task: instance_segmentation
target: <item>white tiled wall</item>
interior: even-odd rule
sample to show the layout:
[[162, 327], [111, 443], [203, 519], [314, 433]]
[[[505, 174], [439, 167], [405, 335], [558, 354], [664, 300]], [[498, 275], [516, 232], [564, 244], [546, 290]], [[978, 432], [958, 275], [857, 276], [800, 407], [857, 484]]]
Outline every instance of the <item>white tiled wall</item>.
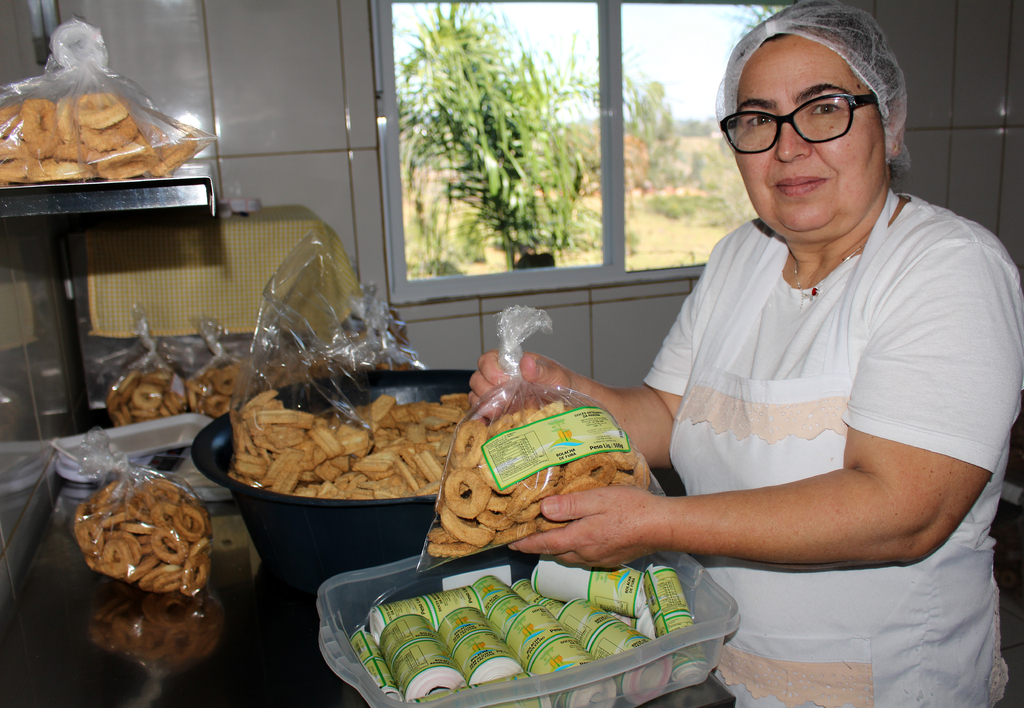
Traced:
[[[61, 18], [79, 15], [103, 30], [112, 69], [135, 79], [164, 111], [188, 120], [220, 137], [201, 157], [214, 164], [222, 197], [259, 197], [267, 205], [301, 203], [313, 209], [338, 232], [362, 280], [386, 286], [384, 222], [377, 153], [370, 0], [58, 0]], [[907, 191], [970, 216], [999, 234], [1018, 263], [1024, 265], [1024, 7], [1024, 0], [854, 0], [850, 3], [873, 13], [885, 28], [907, 76], [910, 100], [907, 140], [914, 164]], [[636, 383], [642, 377], [692, 283], [681, 280], [620, 287], [587, 288], [565, 292], [523, 293], [400, 306], [413, 344], [430, 367], [472, 368], [481, 351], [497, 342], [492, 314], [511, 302], [547, 308], [556, 325], [553, 335], [536, 334], [527, 345], [614, 385]], [[0, 81], [9, 82], [42, 71], [33, 63], [25, 0], [0, 0]], [[13, 278], [49, 278], [49, 295], [31, 302], [52, 323], [60, 292], [59, 274], [15, 266]], [[0, 563], [0, 620], [24, 569], [7, 552]], [[0, 532], [6, 552], [32, 533], [13, 520], [34, 514], [0, 513]], [[30, 387], [29, 419], [48, 395], [48, 379], [38, 377]], [[38, 423], [30, 434], [0, 429], [0, 440], [44, 440], [49, 433]], [[18, 511], [31, 508], [28, 501], [0, 492], [0, 504]], [[33, 375], [5, 367], [0, 386]]]

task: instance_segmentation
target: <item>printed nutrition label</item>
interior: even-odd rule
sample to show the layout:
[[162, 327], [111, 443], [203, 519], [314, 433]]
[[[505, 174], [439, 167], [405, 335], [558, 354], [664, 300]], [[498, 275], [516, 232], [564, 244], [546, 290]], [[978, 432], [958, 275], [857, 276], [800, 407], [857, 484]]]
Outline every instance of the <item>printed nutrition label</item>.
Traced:
[[505, 489], [548, 467], [563, 465], [586, 456], [602, 452], [628, 452], [631, 448], [628, 438], [605, 410], [594, 407], [580, 407], [503, 433], [485, 442], [482, 447], [484, 459], [499, 489]]

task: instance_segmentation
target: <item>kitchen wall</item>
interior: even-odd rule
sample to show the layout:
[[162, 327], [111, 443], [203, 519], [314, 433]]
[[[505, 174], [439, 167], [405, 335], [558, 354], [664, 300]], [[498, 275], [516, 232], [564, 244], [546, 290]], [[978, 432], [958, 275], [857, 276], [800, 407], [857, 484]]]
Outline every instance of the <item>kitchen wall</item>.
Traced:
[[[212, 166], [221, 198], [257, 197], [266, 205], [305, 204], [338, 232], [363, 282], [387, 283], [375, 111], [370, 0], [59, 0], [60, 18], [78, 15], [103, 30], [113, 70], [134, 78], [169, 115], [191, 114], [199, 126], [220, 136], [200, 157]], [[852, 3], [873, 13], [887, 31], [907, 76], [910, 100], [907, 140], [914, 164], [906, 191], [979, 221], [1000, 236], [1020, 266], [1024, 261], [1024, 0], [856, 0]], [[80, 430], [82, 391], [73, 326], [63, 288], [58, 243], [70, 225], [59, 220], [0, 220], [0, 540], [0, 632], [23, 582], [59, 480], [44, 472], [50, 438]], [[535, 335], [528, 346], [614, 385], [639, 382], [693, 282], [688, 279], [667, 279], [650, 283], [481, 297], [399, 306], [413, 345], [431, 368], [472, 368], [479, 354], [497, 343], [492, 315], [513, 302], [547, 309], [554, 322], [554, 335]], [[0, 84], [42, 72], [33, 59], [27, 0], [0, 0]]]

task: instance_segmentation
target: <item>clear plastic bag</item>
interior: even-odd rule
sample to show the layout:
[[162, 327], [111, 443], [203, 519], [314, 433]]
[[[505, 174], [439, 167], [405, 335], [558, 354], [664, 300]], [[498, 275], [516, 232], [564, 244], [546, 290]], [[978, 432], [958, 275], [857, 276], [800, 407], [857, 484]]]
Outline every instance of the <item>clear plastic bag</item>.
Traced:
[[229, 474], [243, 483], [284, 494], [316, 496], [317, 488], [328, 479], [315, 473], [320, 464], [347, 469], [350, 457], [364, 455], [372, 446], [372, 427], [359, 414], [357, 406], [370, 406], [367, 376], [355, 370], [348, 355], [350, 343], [336, 309], [344, 284], [330, 250], [315, 232], [311, 232], [292, 249], [265, 287], [250, 357], [243, 366], [234, 389], [231, 406], [233, 457]]
[[143, 89], [129, 79], [107, 69], [107, 52], [99, 29], [77, 19], [61, 24], [51, 35], [52, 54], [42, 76], [11, 84], [0, 90], [0, 184], [101, 179], [118, 180], [139, 177], [166, 177], [172, 175], [181, 165], [214, 141], [216, 137], [161, 113]]
[[99, 490], [77, 506], [73, 524], [74, 534], [88, 566], [95, 571], [134, 585], [145, 591], [163, 593], [178, 592], [193, 597], [207, 585], [210, 569], [211, 519], [204, 505], [186, 483], [174, 480], [156, 471], [131, 464], [123, 452], [111, 452], [109, 438], [101, 428], [95, 428], [86, 434], [83, 444], [82, 475], [104, 484]]
[[420, 360], [418, 353], [411, 348], [405, 333], [405, 325], [386, 301], [376, 298], [376, 284], [370, 283], [361, 286], [361, 293], [351, 298], [351, 310], [345, 325], [352, 340], [351, 357], [357, 368], [372, 370], [424, 370], [428, 367]]
[[212, 358], [186, 381], [186, 386], [189, 410], [216, 418], [228, 412], [235, 383], [241, 367], [241, 359], [227, 353], [222, 343], [223, 330], [213, 318], [202, 318], [198, 323], [198, 328], [203, 339], [212, 354]]
[[510, 378], [481, 398], [458, 425], [446, 462], [436, 504], [436, 516], [425, 541], [418, 567], [421, 571], [456, 558], [514, 542], [525, 536], [566, 525], [546, 519], [539, 511], [540, 501], [547, 496], [621, 484], [652, 489], [652, 473], [643, 455], [632, 448], [629, 438], [612, 416], [599, 402], [581, 392], [561, 387], [546, 387], [526, 381], [518, 373], [523, 341], [537, 330], [551, 331], [551, 320], [544, 311], [514, 305], [498, 315], [499, 361]]
[[160, 354], [157, 341], [150, 336], [145, 310], [139, 305], [134, 305], [133, 312], [135, 327], [143, 353], [136, 359], [127, 364], [124, 371], [111, 387], [106, 398], [107, 411], [114, 427], [181, 414], [187, 411], [185, 382], [170, 360]]

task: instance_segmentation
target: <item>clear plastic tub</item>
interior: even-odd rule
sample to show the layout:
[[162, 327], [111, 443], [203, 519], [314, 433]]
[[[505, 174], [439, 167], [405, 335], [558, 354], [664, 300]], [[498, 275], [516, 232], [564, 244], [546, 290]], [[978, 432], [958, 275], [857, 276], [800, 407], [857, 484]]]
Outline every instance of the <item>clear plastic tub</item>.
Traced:
[[[739, 617], [737, 602], [714, 581], [701, 565], [684, 553], [658, 553], [628, 564], [640, 570], [652, 563], [676, 568], [695, 619], [693, 625], [670, 633], [624, 653], [546, 675], [459, 690], [429, 701], [435, 708], [476, 708], [539, 698], [542, 708], [594, 708], [624, 708], [650, 701], [655, 697], [703, 682], [717, 662], [725, 637], [738, 627]], [[331, 669], [360, 693], [372, 708], [396, 708], [407, 703], [385, 695], [361, 665], [349, 642], [350, 633], [365, 623], [368, 611], [376, 603], [414, 597], [466, 584], [486, 571], [513, 581], [529, 577], [537, 558], [500, 548], [439, 566], [422, 574], [416, 571], [417, 557], [333, 576], [320, 586], [316, 601], [321, 620], [319, 638], [321, 652]], [[445, 585], [445, 578], [464, 575], [470, 579]]]

